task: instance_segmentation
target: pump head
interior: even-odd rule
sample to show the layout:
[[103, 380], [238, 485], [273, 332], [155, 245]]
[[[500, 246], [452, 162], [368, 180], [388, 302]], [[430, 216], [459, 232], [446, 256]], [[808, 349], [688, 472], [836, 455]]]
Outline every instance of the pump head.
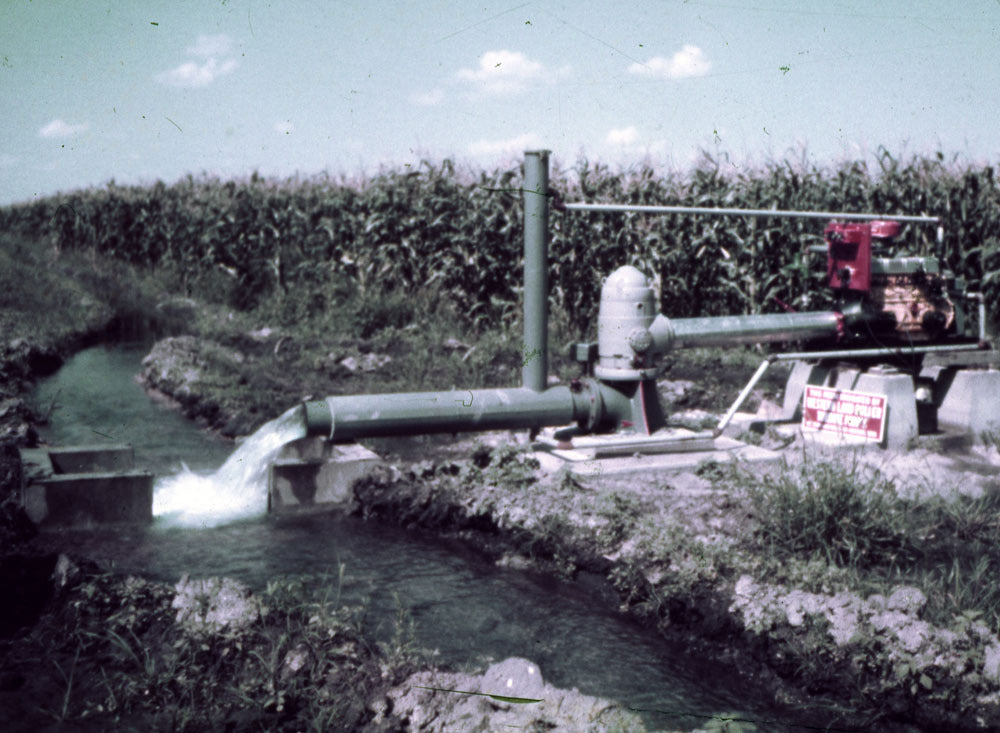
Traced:
[[602, 288], [598, 319], [598, 363], [594, 371], [596, 378], [612, 381], [633, 381], [656, 377], [658, 370], [658, 354], [653, 348], [654, 340], [650, 329], [657, 315], [655, 292], [642, 272], [631, 266], [622, 266], [615, 270], [605, 281]]

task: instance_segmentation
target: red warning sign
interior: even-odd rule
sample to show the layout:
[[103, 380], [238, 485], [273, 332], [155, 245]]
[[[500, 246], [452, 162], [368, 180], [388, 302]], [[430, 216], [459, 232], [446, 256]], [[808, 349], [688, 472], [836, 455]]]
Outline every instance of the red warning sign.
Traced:
[[845, 436], [855, 436], [878, 442], [882, 441], [885, 422], [886, 397], [882, 395], [841, 390], [813, 385], [806, 385], [803, 397], [802, 428], [806, 430], [829, 432]]

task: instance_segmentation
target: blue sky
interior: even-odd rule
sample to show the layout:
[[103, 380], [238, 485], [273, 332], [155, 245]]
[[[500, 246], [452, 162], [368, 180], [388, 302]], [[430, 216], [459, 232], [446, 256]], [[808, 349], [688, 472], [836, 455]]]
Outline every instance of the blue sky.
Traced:
[[705, 150], [735, 169], [787, 158], [823, 165], [871, 155], [882, 144], [894, 154], [941, 152], [974, 162], [995, 162], [1000, 145], [1000, 3], [994, 0], [955, 2], [806, 0], [583, 2], [266, 2], [262, 0], [174, 0], [166, 2], [0, 0], [0, 204], [21, 201], [83, 186], [176, 180], [188, 173], [234, 177], [364, 173], [449, 156], [475, 167], [510, 163], [526, 148], [551, 148], [558, 162], [569, 167], [582, 155], [619, 167], [646, 158], [658, 166], [684, 170]]

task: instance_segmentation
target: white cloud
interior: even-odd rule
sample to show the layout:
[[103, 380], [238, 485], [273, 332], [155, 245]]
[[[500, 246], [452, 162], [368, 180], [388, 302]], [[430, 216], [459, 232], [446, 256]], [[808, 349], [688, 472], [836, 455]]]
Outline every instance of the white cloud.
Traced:
[[659, 56], [652, 57], [645, 64], [634, 63], [628, 67], [628, 72], [641, 75], [669, 79], [676, 79], [706, 75], [711, 67], [711, 63], [699, 47], [689, 44], [684, 46], [669, 59]]
[[186, 62], [168, 71], [163, 72], [155, 77], [158, 82], [173, 86], [187, 88], [197, 88], [207, 86], [220, 77], [228, 74], [237, 67], [236, 60], [228, 59], [220, 63], [216, 58], [212, 57], [202, 64], [192, 61]]
[[569, 67], [563, 67], [554, 73], [547, 70], [544, 65], [527, 57], [523, 53], [504, 50], [486, 51], [479, 59], [478, 67], [474, 69], [462, 68], [456, 74], [458, 79], [474, 83], [484, 92], [490, 94], [509, 94], [523, 91], [531, 81], [542, 80], [554, 76], [566, 76], [569, 72]]
[[434, 106], [441, 103], [444, 99], [444, 91], [438, 87], [429, 91], [421, 93], [412, 93], [409, 100], [414, 104], [420, 106]]
[[540, 139], [537, 134], [530, 132], [514, 138], [503, 140], [481, 140], [471, 143], [468, 147], [469, 153], [474, 156], [496, 156], [520, 153], [527, 149], [540, 148]]
[[85, 124], [69, 124], [60, 119], [54, 119], [39, 130], [39, 136], [46, 138], [68, 138], [84, 132], [89, 127]]
[[232, 45], [232, 40], [227, 34], [220, 34], [218, 35], [199, 35], [195, 44], [191, 46], [186, 50], [188, 55], [204, 57], [206, 58], [223, 56], [228, 53]]
[[291, 134], [294, 130], [294, 124], [289, 120], [284, 120], [276, 122], [273, 126], [273, 129], [280, 134]]
[[635, 144], [638, 140], [638, 132], [635, 126], [631, 126], [624, 128], [617, 128], [609, 131], [606, 138], [607, 143], [614, 145], [625, 146], [630, 146]]
[[9, 154], [0, 154], [0, 168], [13, 167], [18, 161], [17, 157]]
[[172, 69], [162, 72], [155, 76], [155, 80], [166, 85], [184, 88], [198, 88], [208, 86], [220, 77], [229, 74], [238, 66], [235, 58], [225, 58], [232, 46], [232, 40], [227, 34], [199, 35], [196, 42], [185, 50], [188, 55], [202, 60], [188, 60]]

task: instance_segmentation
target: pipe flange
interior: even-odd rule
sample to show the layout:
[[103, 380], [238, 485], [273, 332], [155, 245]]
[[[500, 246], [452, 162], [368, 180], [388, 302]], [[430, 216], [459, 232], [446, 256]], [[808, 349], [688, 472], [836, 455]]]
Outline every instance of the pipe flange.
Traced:
[[590, 378], [572, 380], [570, 388], [574, 403], [574, 412], [576, 416], [578, 427], [585, 433], [593, 432], [603, 421], [605, 411], [603, 398], [597, 380]]
[[333, 408], [327, 400], [314, 400], [302, 403], [303, 411], [303, 420], [307, 436], [321, 436], [328, 440], [333, 440], [335, 427], [335, 418]]

